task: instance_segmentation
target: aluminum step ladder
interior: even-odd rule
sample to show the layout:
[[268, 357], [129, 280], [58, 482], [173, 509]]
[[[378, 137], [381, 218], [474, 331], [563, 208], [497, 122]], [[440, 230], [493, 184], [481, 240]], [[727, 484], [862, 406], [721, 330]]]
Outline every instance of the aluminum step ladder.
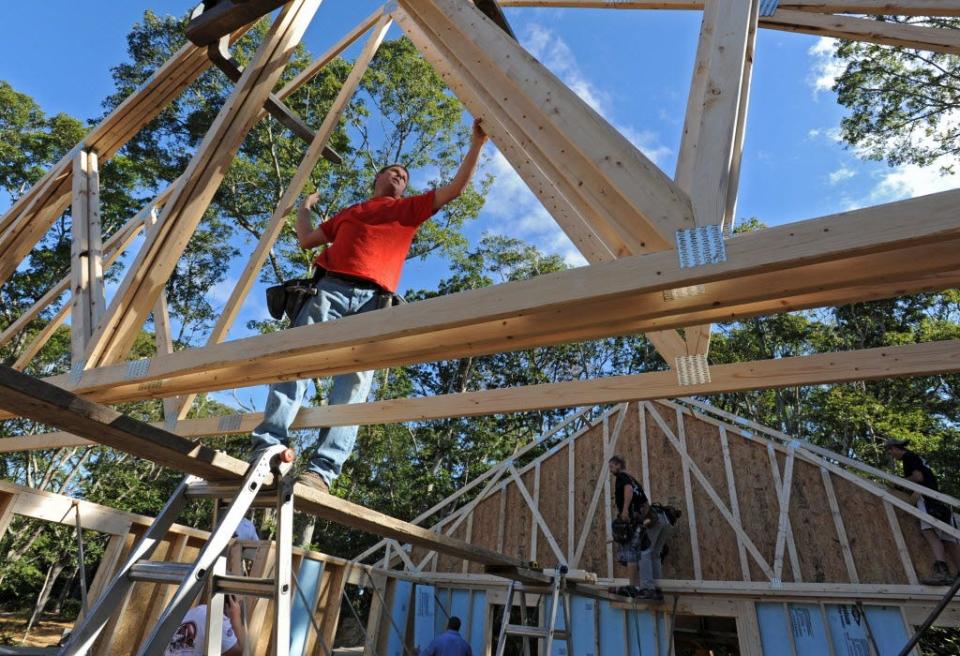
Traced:
[[[177, 584], [178, 588], [139, 650], [137, 656], [161, 656], [189, 608], [200, 593], [206, 589], [208, 600], [205, 654], [221, 654], [221, 646], [224, 595], [229, 593], [274, 599], [274, 629], [273, 640], [275, 656], [286, 656], [290, 643], [293, 513], [293, 498], [292, 452], [283, 446], [275, 446], [264, 452], [249, 468], [242, 482], [208, 482], [194, 476], [187, 476], [179, 485], [149, 529], [137, 544], [95, 605], [76, 628], [59, 654], [65, 656], [83, 655], [88, 653], [108, 620], [120, 608], [133, 584], [140, 581], [162, 584]], [[227, 574], [225, 552], [239, 524], [251, 507], [275, 507], [277, 520], [277, 557], [273, 577], [255, 578]], [[215, 528], [194, 563], [175, 563], [148, 560], [189, 499], [208, 498], [216, 500], [213, 524]]]
[[[536, 652], [545, 656], [552, 656], [552, 652], [554, 640], [565, 640], [567, 648], [567, 656], [574, 656], [572, 642], [572, 619], [570, 598], [566, 583], [567, 566], [559, 566], [552, 577], [548, 591], [544, 591], [542, 587], [528, 587], [524, 584], [515, 580], [511, 581], [508, 588], [495, 656], [504, 656], [508, 637], [513, 636], [521, 637], [525, 656], [531, 656], [530, 639], [543, 640], [543, 649]], [[528, 625], [525, 596], [528, 592], [541, 595], [541, 602], [549, 600], [549, 617], [546, 623], [542, 621], [547, 608], [543, 608], [539, 616], [541, 620], [537, 626]], [[522, 624], [510, 624], [510, 617], [516, 593], [520, 595], [519, 605]], [[562, 602], [564, 612], [564, 629], [557, 629], [558, 608]]]

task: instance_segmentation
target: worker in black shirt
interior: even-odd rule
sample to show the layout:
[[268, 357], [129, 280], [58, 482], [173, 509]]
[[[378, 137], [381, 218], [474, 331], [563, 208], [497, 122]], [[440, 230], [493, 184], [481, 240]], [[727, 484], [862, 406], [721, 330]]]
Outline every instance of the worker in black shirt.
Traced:
[[[936, 527], [931, 524], [921, 520], [920, 524], [921, 532], [933, 551], [935, 562], [933, 568], [933, 576], [922, 581], [926, 585], [949, 585], [953, 580], [947, 560], [952, 564], [954, 571], [960, 573], [960, 543], [957, 538]], [[907, 448], [908, 444], [907, 440], [887, 439], [884, 445], [887, 452], [893, 458], [902, 462], [904, 478], [938, 492], [938, 482], [936, 477], [921, 457]], [[953, 525], [951, 508], [941, 501], [913, 492], [911, 499], [918, 509], [948, 524]]]
[[625, 471], [626, 465], [623, 456], [615, 455], [608, 462], [609, 471], [615, 478], [615, 501], [617, 512], [617, 520], [630, 523], [634, 526], [629, 539], [619, 544], [618, 560], [627, 567], [630, 586], [617, 591], [623, 594], [649, 600], [659, 600], [663, 598], [655, 583], [660, 577], [661, 556], [666, 542], [673, 532], [673, 526], [664, 513], [652, 508], [639, 482]]

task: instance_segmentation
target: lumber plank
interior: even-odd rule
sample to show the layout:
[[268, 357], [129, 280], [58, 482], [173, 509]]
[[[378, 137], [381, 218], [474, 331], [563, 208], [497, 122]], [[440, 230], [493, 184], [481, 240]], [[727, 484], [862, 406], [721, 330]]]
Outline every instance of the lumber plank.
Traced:
[[[725, 479], [727, 483], [730, 507], [734, 520], [742, 526], [742, 522], [731, 455], [725, 426], [721, 425], [718, 427], [724, 464]], [[743, 580], [750, 581], [750, 570], [745, 547], [741, 536], [737, 533], [738, 552]]]
[[821, 466], [820, 472], [835, 528], [850, 582], [858, 585], [860, 582], [855, 563], [836, 494], [829, 471]]
[[497, 89], [501, 111], [521, 111], [517, 124], [529, 135], [536, 135], [543, 149], [572, 184], [583, 183], [582, 193], [596, 196], [594, 209], [605, 213], [623, 238], [638, 251], [670, 247], [675, 229], [692, 226], [692, 214], [687, 196], [640, 152], [583, 101], [471, 4], [448, 0], [432, 0], [414, 3], [401, 0], [401, 6], [425, 31], [429, 30], [463, 61], [475, 66], [478, 61], [484, 62], [485, 73], [480, 81], [490, 90]]
[[678, 441], [674, 442], [674, 446], [678, 447], [682, 462], [683, 486], [685, 499], [687, 519], [693, 562], [694, 579], [700, 582], [703, 578], [698, 529], [691, 478], [690, 465], [693, 461], [688, 454], [685, 433], [684, 416], [678, 409], [676, 413]]
[[[144, 385], [152, 380], [159, 380], [162, 387], [173, 392], [201, 391], [216, 387], [242, 386], [284, 378], [283, 371], [296, 371], [298, 377], [304, 377], [311, 371], [328, 374], [338, 371], [350, 371], [357, 366], [357, 356], [364, 356], [371, 367], [466, 354], [474, 354], [596, 337], [601, 334], [627, 334], [644, 329], [645, 322], [616, 317], [617, 312], [624, 313], [622, 300], [611, 300], [608, 305], [591, 305], [591, 314], [573, 317], [561, 311], [486, 322], [474, 326], [472, 333], [473, 341], [461, 346], [457, 337], [467, 329], [450, 329], [431, 333], [447, 348], [441, 353], [432, 347], [416, 346], [420, 341], [417, 337], [399, 338], [393, 343], [381, 342], [358, 349], [347, 346], [322, 357], [305, 348], [300, 360], [292, 360], [290, 352], [281, 349], [280, 339], [253, 338], [261, 352], [275, 351], [271, 356], [263, 358], [264, 367], [252, 368], [234, 360], [235, 356], [211, 358], [203, 373], [194, 373], [190, 365], [211, 355], [206, 349], [190, 353], [193, 361], [184, 362], [180, 353], [150, 362], [150, 371], [142, 379], [130, 380], [126, 368], [106, 368], [88, 372], [76, 384], [66, 376], [56, 378], [57, 383], [75, 388], [100, 400], [124, 400], [159, 396], [160, 390], [153, 390]], [[662, 318], [646, 326], [681, 325], [684, 320], [725, 317], [730, 313], [716, 311]], [[763, 309], [768, 313], [785, 309], [774, 297]], [[243, 352], [240, 341], [221, 345], [233, 352]], [[481, 331], [493, 334], [489, 341], [480, 340]], [[596, 327], [607, 314], [604, 308], [614, 317]], [[564, 331], [564, 322], [578, 322]], [[745, 315], [761, 313], [755, 306]], [[311, 344], [324, 344], [324, 338], [317, 338]], [[337, 359], [351, 357], [347, 363], [339, 364]]]
[[604, 234], [603, 238], [584, 220], [584, 214], [593, 211], [579, 195], [576, 186], [570, 184], [559, 172], [553, 163], [538, 147], [537, 140], [523, 139], [523, 132], [513, 119], [510, 112], [500, 112], [497, 96], [484, 90], [468, 66], [456, 65], [454, 55], [433, 37], [427, 37], [427, 27], [420, 25], [400, 8], [394, 14], [398, 24], [474, 116], [483, 119], [484, 127], [502, 154], [585, 258], [592, 263], [613, 260], [615, 253], [630, 252], [619, 235], [597, 216], [594, 222]]
[[[706, 0], [675, 178], [676, 183], [690, 195], [696, 224], [725, 226], [735, 219], [726, 213], [734, 206], [737, 193], [735, 169], [739, 171], [739, 144], [742, 139], [752, 67], [751, 55], [752, 39], [756, 31], [759, 0], [729, 3], [718, 0]], [[690, 355], [705, 354], [709, 351], [710, 324], [689, 327], [685, 332], [686, 352]]]
[[285, 65], [319, 5], [320, 0], [294, 0], [285, 7], [276, 20], [204, 138], [161, 214], [156, 225], [118, 289], [103, 319], [98, 325], [86, 354], [87, 367], [118, 361], [125, 357], [137, 334], [214, 195], [240, 143], [256, 121], [266, 100], [280, 76]]
[[[81, 149], [91, 149], [97, 151], [101, 163], [107, 162], [131, 137], [160, 113], [170, 101], [196, 80], [211, 65], [205, 50], [188, 43], [151, 75], [147, 80], [86, 135], [84, 139], [57, 163], [0, 218], [0, 251], [6, 255], [0, 262], [0, 285], [4, 282], [68, 206], [71, 197], [72, 177], [72, 160]], [[236, 32], [232, 37], [235, 41], [247, 30], [249, 25]]]
[[[952, 245], [960, 219], [954, 209], [958, 192], [943, 193], [737, 236], [728, 243], [728, 261], [716, 265], [681, 270], [672, 253], [653, 253], [386, 309], [370, 314], [176, 353], [151, 360], [145, 374], [130, 380], [126, 365], [115, 365], [86, 371], [78, 382], [64, 375], [50, 380], [98, 400], [120, 400], [256, 384], [282, 379], [450, 357], [469, 352], [493, 352], [632, 331], [616, 322], [637, 319], [630, 313], [648, 310], [637, 302], [639, 294], [692, 284], [739, 279], [741, 294], [776, 300], [784, 290], [765, 286], [758, 289], [747, 283], [752, 275], [796, 265], [842, 266], [845, 257], [887, 250], [895, 266], [897, 247], [924, 245], [932, 253], [940, 249], [944, 261], [912, 260], [913, 267], [956, 267], [957, 252]], [[674, 303], [671, 307], [722, 309], [722, 304], [708, 294]], [[885, 270], [852, 271], [849, 277], [855, 282], [886, 280]], [[582, 329], [574, 338], [561, 331], [565, 323]], [[145, 389], [143, 384], [159, 382], [162, 389]], [[916, 220], [904, 223], [901, 215], [910, 212]], [[841, 278], [832, 284], [843, 286], [849, 280]], [[656, 310], [664, 311], [662, 294]], [[578, 313], [567, 310], [576, 304]]]
[[843, 39], [952, 54], [960, 54], [960, 37], [957, 30], [880, 21], [874, 19], [824, 14], [778, 9], [773, 16], [763, 17], [760, 21], [761, 26], [782, 31], [800, 32]]
[[[945, 341], [730, 364], [711, 367], [712, 382], [694, 386], [679, 386], [672, 372], [655, 372], [571, 382], [526, 386], [449, 395], [380, 401], [352, 406], [325, 406], [302, 411], [294, 427], [390, 423], [464, 416], [475, 416], [623, 402], [633, 400], [652, 400], [694, 394], [698, 395], [802, 385], [815, 385], [894, 377], [921, 376], [960, 371], [960, 340]], [[255, 425], [259, 418], [257, 412], [244, 419], [244, 426]], [[219, 434], [214, 425], [207, 434]], [[197, 435], [201, 430], [189, 431]]]
[[[955, 0], [782, 0], [778, 4], [780, 8], [819, 13], [846, 13], [892, 15], [949, 16], [960, 16], [960, 1]], [[505, 7], [597, 8], [612, 9], [645, 9], [698, 10], [704, 7], [704, 0], [499, 0], [500, 4]]]
[[[104, 406], [93, 403], [43, 381], [18, 372], [7, 366], [0, 366], [0, 407], [76, 433], [106, 445], [181, 471], [214, 480], [240, 480], [248, 467], [246, 463], [163, 430], [133, 419]], [[524, 566], [524, 562], [408, 523], [297, 483], [294, 490], [299, 510], [351, 527], [486, 564], [513, 566]]]
[[73, 286], [72, 291], [71, 351], [73, 362], [79, 362], [96, 325], [104, 311], [105, 299], [103, 275], [104, 271], [99, 192], [99, 166], [97, 153], [93, 150], [80, 152], [74, 161], [71, 260]]

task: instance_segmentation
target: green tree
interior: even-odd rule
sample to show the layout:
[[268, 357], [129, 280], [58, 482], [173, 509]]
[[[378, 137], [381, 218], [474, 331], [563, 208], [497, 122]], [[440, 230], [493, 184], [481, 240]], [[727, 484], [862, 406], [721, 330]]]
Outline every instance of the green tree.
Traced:
[[[885, 160], [892, 165], [911, 163], [925, 166], [936, 162], [947, 168], [952, 168], [952, 159], [960, 150], [960, 123], [957, 118], [960, 107], [960, 59], [956, 55], [851, 41], [838, 41], [834, 55], [846, 66], [833, 87], [841, 104], [851, 111], [841, 121], [843, 139], [871, 159]], [[960, 20], [952, 18], [881, 16], [876, 21], [932, 27], [950, 30], [960, 28]]]

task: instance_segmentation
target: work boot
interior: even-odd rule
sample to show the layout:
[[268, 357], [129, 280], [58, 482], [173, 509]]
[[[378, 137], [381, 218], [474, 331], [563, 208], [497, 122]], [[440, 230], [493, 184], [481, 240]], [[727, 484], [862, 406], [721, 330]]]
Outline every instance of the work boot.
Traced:
[[663, 600], [663, 594], [658, 588], [642, 589], [637, 588], [637, 592], [634, 596], [639, 600], [646, 601], [658, 602]]
[[297, 482], [302, 484], [310, 488], [329, 494], [329, 485], [321, 475], [312, 471], [305, 471], [298, 477]]
[[936, 586], [942, 586], [951, 584], [954, 580], [950, 575], [949, 568], [946, 562], [942, 561], [935, 561], [933, 568], [933, 575], [920, 581], [925, 585]]
[[634, 586], [622, 586], [615, 589], [614, 593], [618, 595], [629, 597], [634, 597], [636, 589]]

